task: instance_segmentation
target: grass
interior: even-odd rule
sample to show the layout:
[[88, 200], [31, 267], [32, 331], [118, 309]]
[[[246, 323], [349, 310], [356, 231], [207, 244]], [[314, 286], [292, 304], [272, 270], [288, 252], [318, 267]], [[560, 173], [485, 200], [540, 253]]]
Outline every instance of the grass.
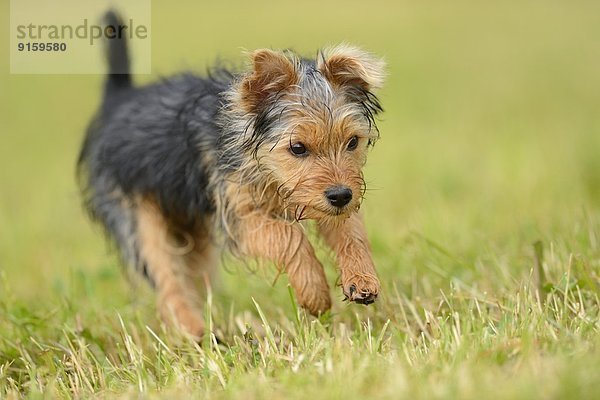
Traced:
[[[149, 288], [124, 280], [117, 259], [80, 209], [73, 167], [83, 131], [99, 100], [101, 76], [9, 76], [7, 59], [0, 67], [0, 398], [92, 397], [125, 398], [357, 398], [596, 398], [600, 392], [600, 73], [600, 7], [595, 2], [410, 3], [314, 2], [285, 6], [242, 2], [232, 5], [153, 2], [153, 76], [137, 78], [143, 82], [187, 67], [202, 70], [217, 57], [239, 61], [240, 48], [293, 47], [308, 54], [324, 44], [348, 41], [385, 56], [389, 65], [389, 79], [381, 95], [386, 112], [380, 124], [382, 138], [372, 151], [366, 173], [370, 187], [364, 209], [375, 260], [385, 289], [377, 303], [370, 307], [342, 304], [339, 287], [332, 289], [335, 304], [331, 314], [317, 321], [296, 309], [284, 276], [276, 280], [274, 268], [249, 269], [229, 259], [207, 300], [206, 319], [223, 344], [210, 339], [199, 345], [160, 324]], [[336, 278], [330, 254], [318, 247], [332, 283]], [[1, 54], [7, 54], [7, 38], [0, 42]], [[7, 4], [1, 5], [0, 12], [7, 20]]]

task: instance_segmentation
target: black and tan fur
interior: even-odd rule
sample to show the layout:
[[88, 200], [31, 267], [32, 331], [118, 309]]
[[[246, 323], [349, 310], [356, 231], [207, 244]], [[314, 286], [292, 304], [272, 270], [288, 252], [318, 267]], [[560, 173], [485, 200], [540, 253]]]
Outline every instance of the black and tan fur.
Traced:
[[[314, 220], [327, 244], [335, 251], [343, 292], [349, 300], [365, 304], [373, 303], [380, 290], [359, 208], [365, 188], [362, 172], [368, 149], [379, 136], [374, 117], [382, 110], [374, 92], [382, 86], [384, 62], [351, 46], [339, 46], [320, 51], [314, 60], [301, 58], [289, 51], [257, 50], [251, 53], [248, 71], [237, 73], [215, 69], [208, 78], [185, 73], [144, 87], [133, 87], [130, 75], [114, 73], [129, 63], [123, 38], [109, 41], [109, 72], [102, 107], [91, 123], [79, 158], [79, 170], [86, 206], [117, 243], [125, 263], [145, 274], [156, 288], [160, 313], [196, 336], [203, 333], [202, 318], [198, 308], [197, 283], [209, 276], [223, 247], [240, 257], [251, 257], [271, 261], [286, 272], [300, 304], [313, 314], [325, 313], [331, 306], [330, 292], [323, 269], [301, 225], [302, 220]], [[109, 24], [120, 24], [114, 13], [107, 14]]]

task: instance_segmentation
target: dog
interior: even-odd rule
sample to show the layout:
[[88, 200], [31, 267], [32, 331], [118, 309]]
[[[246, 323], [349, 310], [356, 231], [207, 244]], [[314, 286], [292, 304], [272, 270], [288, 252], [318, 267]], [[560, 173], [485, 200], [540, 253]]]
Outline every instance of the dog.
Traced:
[[[99, 221], [117, 245], [124, 263], [145, 275], [156, 290], [161, 317], [198, 338], [205, 333], [197, 287], [217, 263], [221, 249], [228, 249], [234, 256], [270, 261], [287, 274], [299, 305], [315, 316], [331, 309], [330, 291], [323, 268], [307, 238], [302, 221], [313, 220], [325, 243], [334, 251], [340, 274], [339, 280], [345, 299], [366, 305], [374, 302], [381, 291], [362, 217], [358, 211], [366, 189], [362, 171], [369, 149], [380, 136], [374, 119], [383, 110], [375, 94], [384, 80], [384, 61], [347, 44], [319, 51], [315, 59], [302, 58], [291, 51], [257, 50], [249, 54], [248, 68], [238, 73], [216, 67], [205, 78], [187, 72], [143, 87], [133, 87], [125, 38], [107, 39], [108, 72], [102, 104], [89, 126], [78, 161], [78, 173], [85, 206], [94, 220]], [[106, 14], [106, 23], [115, 28], [122, 22], [113, 11]]]

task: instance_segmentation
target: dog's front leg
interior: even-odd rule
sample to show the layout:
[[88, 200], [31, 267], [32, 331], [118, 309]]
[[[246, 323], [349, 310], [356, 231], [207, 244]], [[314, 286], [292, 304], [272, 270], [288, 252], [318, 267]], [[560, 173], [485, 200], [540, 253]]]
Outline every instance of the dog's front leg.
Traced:
[[316, 257], [314, 250], [299, 225], [290, 223], [286, 221], [274, 219], [262, 214], [244, 217], [240, 222], [238, 231], [239, 237], [238, 247], [244, 255], [267, 260], [274, 262], [278, 267], [286, 271], [298, 301], [300, 305], [308, 310], [312, 315], [317, 315], [330, 309], [331, 303], [329, 289], [322, 265]]
[[341, 275], [341, 284], [344, 295], [351, 301], [363, 304], [370, 304], [374, 302], [380, 291], [380, 283], [375, 270], [368, 240], [361, 215], [358, 213], [354, 213], [345, 220], [336, 221], [326, 220], [319, 222], [319, 229], [327, 244], [334, 250]]

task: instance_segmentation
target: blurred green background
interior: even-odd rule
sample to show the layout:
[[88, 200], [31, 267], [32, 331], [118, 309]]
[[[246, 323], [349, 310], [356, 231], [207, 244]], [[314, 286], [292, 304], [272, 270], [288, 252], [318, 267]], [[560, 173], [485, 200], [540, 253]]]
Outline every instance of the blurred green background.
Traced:
[[[598, 267], [598, 238], [587, 233], [598, 224], [600, 202], [600, 2], [519, 1], [499, 2], [317, 1], [291, 2], [170, 2], [152, 1], [152, 76], [136, 76], [138, 84], [188, 68], [203, 73], [217, 58], [242, 64], [242, 51], [263, 47], [292, 48], [309, 57], [326, 45], [347, 41], [386, 58], [389, 78], [380, 95], [385, 111], [379, 125], [382, 137], [371, 153], [366, 173], [370, 189], [363, 207], [379, 270], [388, 291], [395, 286], [412, 296], [437, 294], [436, 287], [445, 287], [452, 278], [493, 288], [494, 281], [482, 279], [495, 267], [508, 279], [530, 273], [533, 241], [546, 240], [553, 246], [567, 246], [570, 252], [588, 252], [592, 264]], [[106, 246], [100, 230], [90, 223], [81, 209], [74, 168], [83, 133], [100, 100], [103, 76], [9, 75], [7, 58], [0, 65], [0, 272], [4, 277], [0, 292], [42, 309], [62, 298], [69, 298], [85, 309], [87, 302], [99, 308], [122, 310], [129, 302], [129, 286], [121, 277], [115, 255]], [[223, 274], [223, 295], [251, 308], [250, 294], [263, 303], [288, 297], [284, 278], [271, 287], [262, 273], [250, 274], [234, 268]], [[0, 54], [7, 55], [8, 29], [1, 29]], [[0, 5], [2, 20], [8, 21], [8, 1]]]

